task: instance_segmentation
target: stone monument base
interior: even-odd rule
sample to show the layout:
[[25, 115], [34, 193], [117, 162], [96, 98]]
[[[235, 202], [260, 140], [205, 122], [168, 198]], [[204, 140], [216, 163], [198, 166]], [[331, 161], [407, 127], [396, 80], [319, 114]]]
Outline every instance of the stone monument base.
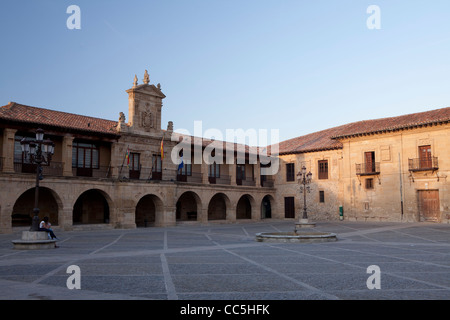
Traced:
[[22, 231], [22, 239], [18, 240], [13, 240], [14, 249], [23, 250], [32, 250], [47, 249], [51, 249], [56, 247], [56, 240], [52, 240], [48, 239], [48, 233], [44, 231]]
[[301, 220], [294, 225], [296, 225], [296, 229], [299, 228], [312, 228], [316, 226], [316, 223], [312, 222], [311, 222], [307, 219], [299, 219]]

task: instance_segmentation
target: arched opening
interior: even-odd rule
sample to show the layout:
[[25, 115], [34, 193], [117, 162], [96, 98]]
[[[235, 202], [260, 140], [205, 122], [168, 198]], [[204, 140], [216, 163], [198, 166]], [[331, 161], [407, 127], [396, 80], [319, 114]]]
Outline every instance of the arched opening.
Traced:
[[154, 195], [146, 195], [140, 199], [136, 206], [135, 215], [135, 219], [136, 227], [150, 227], [155, 225], [156, 220], [156, 216], [162, 213], [163, 207], [162, 201], [158, 197]]
[[[16, 201], [13, 207], [12, 216], [12, 227], [31, 226], [35, 200], [35, 187], [24, 192]], [[40, 209], [39, 216], [41, 221], [45, 215], [49, 217], [49, 221], [53, 226], [58, 225], [58, 203], [54, 191], [45, 187], [39, 187], [39, 195], [38, 208]]]
[[229, 203], [229, 201], [226, 195], [222, 193], [217, 193], [219, 194], [214, 195], [211, 199], [208, 206], [208, 220], [226, 220], [227, 203]]
[[272, 218], [272, 211], [273, 197], [269, 195], [267, 195], [262, 199], [261, 208], [261, 218], [264, 219], [268, 218]]
[[251, 219], [252, 217], [252, 209], [251, 200], [249, 195], [243, 195], [239, 200], [236, 207], [236, 219]]
[[196, 221], [198, 218], [198, 214], [202, 208], [200, 206], [201, 204], [199, 196], [193, 192], [189, 191], [182, 194], [179, 198], [176, 204], [176, 221]]
[[73, 208], [73, 224], [98, 224], [109, 223], [110, 213], [108, 202], [103, 191], [93, 189], [83, 192], [78, 198]]

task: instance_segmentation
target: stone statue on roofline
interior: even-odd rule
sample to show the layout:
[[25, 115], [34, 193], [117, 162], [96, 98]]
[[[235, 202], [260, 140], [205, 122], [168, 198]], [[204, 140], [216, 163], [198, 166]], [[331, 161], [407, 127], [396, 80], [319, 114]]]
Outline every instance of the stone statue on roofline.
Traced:
[[147, 86], [150, 82], [149, 75], [147, 70], [145, 70], [144, 78], [143, 80], [144, 84], [147, 84]]

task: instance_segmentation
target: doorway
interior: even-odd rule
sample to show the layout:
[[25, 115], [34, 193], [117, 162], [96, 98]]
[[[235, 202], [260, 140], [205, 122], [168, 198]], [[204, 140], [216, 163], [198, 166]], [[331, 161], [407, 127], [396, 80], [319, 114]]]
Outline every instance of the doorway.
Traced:
[[418, 190], [419, 200], [419, 222], [440, 222], [440, 209], [439, 194], [439, 190]]

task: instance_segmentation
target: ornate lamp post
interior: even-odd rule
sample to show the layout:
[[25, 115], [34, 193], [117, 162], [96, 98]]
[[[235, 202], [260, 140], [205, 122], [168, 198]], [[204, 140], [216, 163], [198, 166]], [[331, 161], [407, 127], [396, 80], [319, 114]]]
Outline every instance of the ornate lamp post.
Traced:
[[24, 159], [28, 159], [30, 163], [37, 165], [36, 172], [35, 202], [33, 211], [34, 215], [31, 226], [30, 231], [39, 231], [39, 210], [38, 206], [39, 192], [39, 182], [42, 178], [42, 163], [49, 164], [54, 153], [54, 143], [50, 140], [44, 140], [44, 131], [41, 129], [36, 129], [36, 140], [29, 140], [25, 138], [22, 139], [21, 144], [22, 150], [24, 155]]
[[301, 170], [297, 174], [297, 179], [300, 185], [300, 192], [303, 193], [303, 213], [302, 217], [296, 225], [296, 226], [303, 227], [313, 227], [316, 225], [313, 223], [309, 223], [308, 220], [307, 212], [306, 199], [306, 192], [310, 193], [310, 186], [309, 186], [312, 180], [312, 173], [307, 171], [305, 166], [303, 166]]

